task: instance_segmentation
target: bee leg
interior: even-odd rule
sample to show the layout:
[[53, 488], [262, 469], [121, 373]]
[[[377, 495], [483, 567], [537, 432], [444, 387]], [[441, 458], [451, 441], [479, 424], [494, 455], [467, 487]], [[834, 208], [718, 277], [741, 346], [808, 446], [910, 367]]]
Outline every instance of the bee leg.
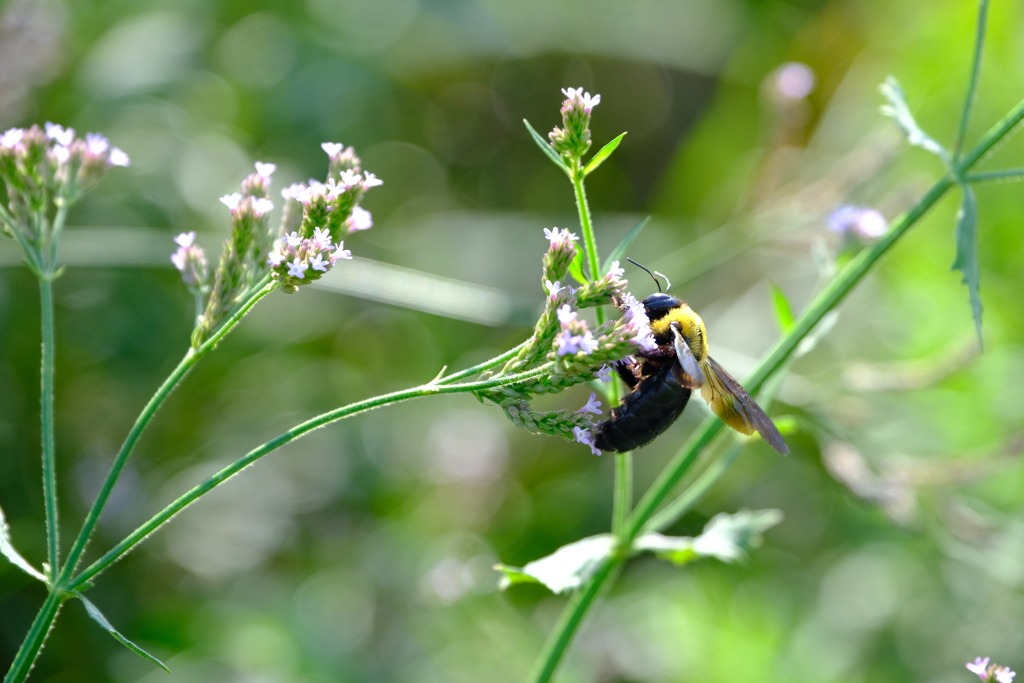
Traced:
[[614, 368], [621, 379], [630, 390], [634, 389], [639, 380], [634, 369], [635, 365], [632, 363], [622, 362], [613, 363]]

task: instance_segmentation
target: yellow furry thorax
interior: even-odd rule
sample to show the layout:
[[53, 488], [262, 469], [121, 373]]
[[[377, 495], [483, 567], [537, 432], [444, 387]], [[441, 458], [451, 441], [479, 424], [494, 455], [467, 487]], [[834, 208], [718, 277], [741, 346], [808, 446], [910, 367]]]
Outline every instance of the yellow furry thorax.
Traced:
[[699, 363], [707, 356], [707, 336], [705, 327], [699, 315], [694, 312], [687, 304], [683, 303], [677, 308], [672, 309], [664, 316], [651, 322], [651, 328], [656, 341], [659, 345], [670, 344], [674, 342], [674, 337], [671, 326], [673, 322], [679, 323], [681, 333]]

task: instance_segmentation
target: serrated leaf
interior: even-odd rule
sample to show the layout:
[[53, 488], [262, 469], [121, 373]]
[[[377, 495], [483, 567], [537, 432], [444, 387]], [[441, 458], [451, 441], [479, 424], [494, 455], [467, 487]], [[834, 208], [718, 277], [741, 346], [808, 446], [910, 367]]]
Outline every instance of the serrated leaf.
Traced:
[[982, 343], [981, 321], [982, 315], [982, 306], [979, 293], [980, 275], [977, 247], [977, 204], [974, 192], [967, 184], [962, 183], [963, 199], [957, 215], [955, 232], [956, 254], [952, 269], [959, 270], [963, 276], [962, 281], [968, 288], [972, 311], [980, 346]]
[[602, 272], [607, 273], [613, 262], [623, 260], [627, 251], [635, 239], [651, 220], [651, 216], [648, 216], [643, 219], [623, 237], [606, 259], [602, 268]]
[[89, 616], [119, 642], [126, 647], [140, 656], [157, 665], [168, 673], [172, 673], [170, 669], [158, 659], [148, 653], [119, 633], [93, 603], [86, 598], [80, 593], [74, 592], [75, 597], [82, 601]]
[[671, 537], [656, 533], [645, 534], [635, 541], [633, 547], [637, 551], [649, 550], [679, 566], [699, 557], [714, 557], [723, 561], [734, 562], [745, 558], [748, 550], [759, 545], [762, 541], [761, 534], [782, 520], [782, 511], [769, 509], [757, 511], [742, 510], [734, 514], [721, 513], [710, 520], [699, 537]]
[[556, 594], [577, 589], [595, 573], [603, 561], [607, 559], [615, 548], [616, 538], [611, 534], [599, 534], [561, 547], [549, 556], [528, 563], [522, 568], [506, 567], [500, 564], [497, 568], [505, 574], [498, 586], [505, 588], [510, 585], [533, 580], [544, 585]]
[[584, 257], [582, 248], [578, 248], [576, 255], [570, 263], [568, 269], [569, 274], [580, 284], [586, 284], [590, 281], [586, 277], [583, 271], [583, 267]]
[[524, 123], [534, 141], [549, 158], [560, 168], [567, 174], [571, 176], [571, 171], [564, 160], [531, 125], [525, 118]]
[[909, 143], [939, 156], [948, 165], [952, 164], [950, 156], [944, 147], [924, 132], [917, 124], [907, 105], [904, 93], [898, 82], [893, 76], [888, 76], [879, 89], [889, 102], [881, 107], [882, 113], [892, 118], [905, 135]]
[[2, 554], [14, 565], [31, 576], [45, 583], [48, 583], [46, 576], [41, 572], [33, 567], [14, 547], [11, 539], [9, 527], [7, 523], [2, 509], [0, 509], [0, 554]]
[[770, 283], [776, 321], [783, 333], [787, 332], [794, 325], [794, 317], [791, 306], [784, 292], [774, 282]]
[[592, 158], [587, 164], [583, 171], [584, 176], [588, 175], [599, 167], [615, 150], [619, 145], [624, 137], [628, 133], [624, 132], [602, 147]]

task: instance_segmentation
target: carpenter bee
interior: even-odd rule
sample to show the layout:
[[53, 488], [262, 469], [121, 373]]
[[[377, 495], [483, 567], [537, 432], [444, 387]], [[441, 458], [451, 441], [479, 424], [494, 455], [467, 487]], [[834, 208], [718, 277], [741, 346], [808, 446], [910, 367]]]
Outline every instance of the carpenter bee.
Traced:
[[[617, 372], [630, 390], [618, 406], [612, 409], [610, 419], [597, 424], [594, 444], [600, 450], [624, 452], [646, 445], [667, 429], [683, 412], [693, 390], [699, 389], [702, 397], [716, 414], [731, 428], [749, 436], [755, 431], [779, 453], [789, 454], [788, 447], [772, 421], [732, 376], [709, 355], [706, 331], [701, 318], [682, 300], [661, 291], [656, 277], [659, 291], [641, 301], [648, 317], [657, 348], [637, 353], [634, 361], [616, 364]], [[633, 263], [655, 277], [649, 270], [629, 259]]]

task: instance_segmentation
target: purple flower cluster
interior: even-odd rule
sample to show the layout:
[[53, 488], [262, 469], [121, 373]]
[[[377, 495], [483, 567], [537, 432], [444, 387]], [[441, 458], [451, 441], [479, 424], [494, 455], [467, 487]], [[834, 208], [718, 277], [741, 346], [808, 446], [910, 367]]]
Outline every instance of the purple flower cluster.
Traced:
[[570, 265], [578, 253], [577, 242], [579, 237], [567, 229], [560, 229], [555, 227], [550, 229], [545, 228], [544, 233], [549, 242], [549, 247], [543, 258], [543, 269], [542, 280], [546, 283], [560, 281], [567, 272]]
[[175, 241], [180, 247], [170, 258], [173, 264], [181, 273], [183, 281], [190, 289], [197, 290], [203, 286], [207, 277], [207, 263], [204, 251], [195, 242], [196, 233], [194, 232], [182, 233], [175, 237]]
[[270, 253], [266, 263], [272, 268], [273, 278], [281, 282], [287, 291], [295, 291], [299, 286], [314, 281], [330, 270], [339, 259], [352, 259], [351, 251], [343, 249], [343, 242], [333, 245], [329, 231], [317, 226], [311, 238], [301, 237], [297, 232], [293, 232], [278, 240]]
[[84, 139], [76, 138], [74, 129], [49, 122], [44, 127], [34, 126], [28, 129], [10, 128], [0, 135], [0, 178], [8, 185], [12, 211], [16, 214], [23, 213], [20, 204], [32, 212], [41, 209], [48, 192], [68, 202], [76, 201], [85, 190], [95, 184], [110, 166], [129, 166], [130, 160], [123, 151], [111, 145], [105, 137], [96, 133], [88, 133]]
[[1006, 666], [1000, 666], [995, 664], [989, 665], [990, 658], [986, 657], [985, 658], [977, 657], [973, 663], [967, 663], [966, 668], [973, 673], [975, 673], [983, 683], [1012, 683], [1016, 673]]
[[561, 89], [566, 98], [563, 102], [560, 111], [563, 122], [563, 128], [556, 127], [548, 134], [550, 146], [561, 155], [579, 160], [588, 150], [591, 144], [589, 127], [591, 114], [594, 107], [600, 103], [601, 95], [592, 96], [581, 88]]
[[620, 321], [624, 327], [626, 335], [631, 336], [630, 341], [643, 351], [652, 351], [656, 349], [657, 345], [650, 327], [650, 322], [642, 303], [631, 294], [627, 293], [623, 297], [623, 306], [626, 310]]
[[586, 321], [577, 319], [578, 313], [572, 309], [568, 303], [558, 309], [557, 316], [562, 328], [555, 338], [554, 343], [557, 355], [562, 356], [579, 354], [588, 355], [598, 349], [598, 342], [588, 328]]

